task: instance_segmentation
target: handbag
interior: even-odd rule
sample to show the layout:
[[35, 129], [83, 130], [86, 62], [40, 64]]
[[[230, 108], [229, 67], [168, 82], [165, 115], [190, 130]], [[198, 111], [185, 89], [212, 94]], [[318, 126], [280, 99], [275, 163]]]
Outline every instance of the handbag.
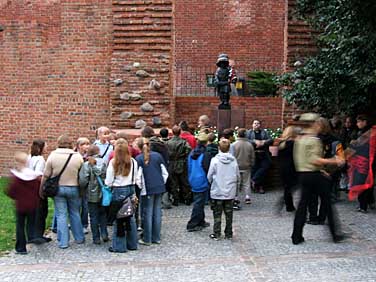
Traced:
[[130, 197], [127, 197], [123, 202], [121, 207], [119, 210], [116, 215], [116, 219], [119, 219], [131, 217], [135, 212], [135, 208]]
[[[122, 203], [122, 205], [118, 211], [116, 215], [116, 219], [122, 219], [132, 217], [136, 210], [136, 206], [135, 204], [131, 199], [129, 195]], [[131, 179], [132, 184], [130, 185], [135, 185], [134, 182], [134, 164], [132, 159], [132, 181]]]
[[101, 205], [104, 206], [110, 206], [112, 199], [112, 192], [110, 188], [111, 187], [105, 186], [100, 176], [96, 176], [97, 178], [98, 183], [101, 189], [102, 195]]
[[62, 174], [66, 168], [73, 154], [70, 154], [61, 171], [57, 176], [47, 178], [43, 185], [43, 194], [48, 197], [54, 197], [58, 194], [59, 188], [59, 181]]

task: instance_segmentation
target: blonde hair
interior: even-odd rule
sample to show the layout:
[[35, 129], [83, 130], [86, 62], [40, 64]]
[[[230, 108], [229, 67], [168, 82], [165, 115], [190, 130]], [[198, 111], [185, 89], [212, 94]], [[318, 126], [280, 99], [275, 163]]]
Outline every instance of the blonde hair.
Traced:
[[296, 127], [292, 126], [289, 126], [285, 128], [281, 136], [282, 139], [286, 140], [291, 139], [295, 139], [297, 136], [298, 135]]
[[123, 139], [119, 139], [116, 143], [115, 148], [115, 152], [113, 164], [114, 169], [114, 173], [115, 175], [128, 176], [130, 172], [131, 164], [131, 157], [129, 153], [128, 146], [128, 142], [127, 142]]
[[78, 147], [85, 144], [90, 144], [90, 142], [88, 138], [84, 137], [79, 137], [81, 138], [78, 138], [76, 142], [76, 146]]
[[144, 161], [145, 165], [148, 165], [150, 161], [150, 146], [149, 139], [145, 138], [139, 138], [137, 141], [137, 145], [142, 152], [144, 157]]
[[27, 165], [28, 158], [28, 154], [24, 152], [18, 151], [14, 154], [15, 167], [18, 171], [19, 170], [23, 168]]

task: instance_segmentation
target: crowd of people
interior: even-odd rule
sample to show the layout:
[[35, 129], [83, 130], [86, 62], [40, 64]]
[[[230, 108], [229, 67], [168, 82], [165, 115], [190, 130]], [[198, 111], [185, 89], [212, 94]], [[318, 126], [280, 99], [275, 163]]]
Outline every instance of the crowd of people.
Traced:
[[[265, 194], [265, 178], [272, 163], [269, 146], [278, 141], [272, 139], [259, 120], [254, 119], [251, 129], [226, 129], [217, 137], [213, 131], [208, 117], [204, 115], [200, 117], [196, 136], [192, 134], [186, 121], [172, 127], [172, 138], [167, 128], [160, 129], [158, 136], [149, 125], [141, 129], [141, 136], [129, 142], [124, 132], [112, 133], [108, 127], [98, 127], [97, 138], [93, 143], [86, 137], [79, 137], [75, 143], [65, 134], [57, 139], [57, 148], [50, 153], [46, 161], [43, 156], [46, 152], [47, 144], [42, 140], [33, 140], [29, 154], [20, 151], [15, 154], [15, 165], [11, 171], [12, 177], [7, 193], [16, 203], [16, 254], [27, 254], [26, 243], [40, 244], [50, 242], [51, 238], [45, 236], [48, 204], [44, 189], [45, 182], [52, 177], [60, 177], [57, 195], [53, 197], [54, 207], [52, 230], [57, 233], [57, 246], [62, 249], [69, 248], [70, 232], [77, 244], [84, 244], [89, 225], [94, 245], [111, 241], [110, 252], [124, 253], [129, 250], [137, 250], [139, 245], [161, 244], [162, 209], [169, 209], [181, 205], [192, 205], [192, 212], [186, 226], [188, 232], [200, 231], [211, 224], [205, 220], [205, 205], [210, 204], [214, 218], [212, 240], [218, 240], [222, 238], [221, 224], [223, 212], [225, 217], [224, 239], [232, 239], [233, 233], [232, 227], [233, 211], [251, 203], [251, 192]], [[293, 245], [304, 242], [303, 231], [304, 224], [324, 224], [327, 219], [334, 242], [342, 241], [345, 237], [340, 228], [339, 220], [333, 203], [341, 190], [349, 193], [351, 200], [358, 196], [360, 212], [364, 213], [375, 205], [373, 186], [374, 157], [376, 145], [375, 134], [367, 117], [360, 114], [356, 120], [357, 129], [349, 116], [345, 119], [343, 127], [339, 118], [328, 120], [315, 114], [302, 114], [298, 126], [288, 126], [278, 140], [280, 173], [284, 191], [282, 201], [288, 213], [296, 210], [292, 238]], [[111, 205], [103, 205], [104, 187], [110, 187], [112, 199]], [[301, 194], [299, 204], [295, 207], [293, 193], [300, 186]], [[125, 207], [127, 216], [119, 216]], [[112, 239], [109, 231], [112, 225]]]

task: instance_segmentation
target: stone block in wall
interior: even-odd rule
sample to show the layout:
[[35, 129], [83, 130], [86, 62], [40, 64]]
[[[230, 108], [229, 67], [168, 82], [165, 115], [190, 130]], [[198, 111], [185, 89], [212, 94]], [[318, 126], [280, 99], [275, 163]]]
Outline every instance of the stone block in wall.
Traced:
[[143, 112], [151, 112], [155, 109], [154, 108], [149, 102], [145, 102], [147, 103], [142, 104], [140, 108]]
[[135, 123], [135, 128], [138, 129], [139, 129], [147, 125], [147, 123], [143, 120], [137, 120]]

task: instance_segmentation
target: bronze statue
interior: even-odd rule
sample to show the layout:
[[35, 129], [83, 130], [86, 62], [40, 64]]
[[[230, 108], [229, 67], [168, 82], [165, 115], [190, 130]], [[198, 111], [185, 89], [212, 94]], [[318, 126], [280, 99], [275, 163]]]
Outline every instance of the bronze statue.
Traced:
[[219, 54], [216, 64], [218, 68], [217, 69], [215, 75], [214, 82], [216, 90], [216, 93], [220, 98], [221, 103], [218, 108], [221, 109], [231, 109], [231, 106], [229, 102], [230, 98], [231, 87], [230, 83], [236, 83], [236, 76], [233, 76], [231, 67], [229, 64], [229, 58], [227, 54]]

